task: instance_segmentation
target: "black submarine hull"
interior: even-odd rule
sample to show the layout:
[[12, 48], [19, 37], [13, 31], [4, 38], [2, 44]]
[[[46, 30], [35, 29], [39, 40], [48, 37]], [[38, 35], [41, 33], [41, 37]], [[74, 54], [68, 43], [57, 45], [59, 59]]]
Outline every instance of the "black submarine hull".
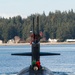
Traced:
[[33, 70], [29, 68], [31, 67], [28, 67], [23, 69], [16, 75], [54, 75], [52, 71], [51, 71], [47, 68], [45, 67], [40, 68], [42, 69], [35, 71], [37, 70]]

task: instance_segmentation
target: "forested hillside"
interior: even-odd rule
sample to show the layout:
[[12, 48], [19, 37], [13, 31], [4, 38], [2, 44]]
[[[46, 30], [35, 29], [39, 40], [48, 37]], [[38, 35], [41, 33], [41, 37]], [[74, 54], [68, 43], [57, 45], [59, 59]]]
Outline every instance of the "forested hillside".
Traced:
[[[40, 31], [44, 32], [43, 33], [43, 37], [46, 37], [46, 39], [50, 38], [54, 39], [58, 39], [62, 41], [64, 41], [66, 39], [75, 39], [75, 12], [72, 11], [74, 10], [69, 10], [68, 12], [64, 11], [65, 12], [57, 11], [53, 12], [49, 12], [49, 13], [46, 17], [45, 13], [41, 14], [38, 14], [40, 19]], [[9, 39], [13, 39], [15, 36], [19, 36], [21, 39], [25, 40], [30, 36], [30, 32], [32, 29], [32, 18], [37, 16], [37, 14], [33, 14], [27, 17], [28, 18], [23, 18], [20, 16], [13, 17], [8, 19], [5, 18], [1, 18], [0, 16], [0, 39], [4, 41], [5, 42], [9, 40]]]

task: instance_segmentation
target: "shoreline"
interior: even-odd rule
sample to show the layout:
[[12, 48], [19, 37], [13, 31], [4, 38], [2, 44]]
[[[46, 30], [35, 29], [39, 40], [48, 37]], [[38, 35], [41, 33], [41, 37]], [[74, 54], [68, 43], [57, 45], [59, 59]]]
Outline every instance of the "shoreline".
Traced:
[[[47, 42], [45, 43], [39, 43], [42, 45], [61, 45], [59, 44], [63, 45], [70, 44], [75, 44], [75, 42]], [[25, 45], [32, 45], [29, 43], [3, 43], [1, 44], [0, 45], [1, 46], [12, 46]]]

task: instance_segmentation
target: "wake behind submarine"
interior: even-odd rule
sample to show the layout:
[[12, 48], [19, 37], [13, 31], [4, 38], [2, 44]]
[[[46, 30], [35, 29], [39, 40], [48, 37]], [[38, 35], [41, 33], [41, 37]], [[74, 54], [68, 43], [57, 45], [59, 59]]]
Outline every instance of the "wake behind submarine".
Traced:
[[25, 56], [31, 56], [32, 57], [31, 61], [31, 65], [29, 67], [25, 68], [18, 73], [17, 75], [55, 75], [51, 72], [53, 71], [51, 71], [47, 68], [42, 66], [40, 60], [40, 56], [48, 56], [57, 55], [61, 55], [58, 53], [50, 53], [44, 52], [40, 52], [40, 39], [41, 37], [39, 31], [39, 16], [36, 16], [36, 21], [35, 19], [36, 23], [36, 31], [35, 28], [34, 16], [33, 19], [33, 24], [32, 28], [33, 26], [32, 31], [32, 35], [31, 36], [32, 40], [31, 44], [32, 43], [31, 45], [32, 49], [31, 47], [31, 52], [23, 53], [14, 53], [10, 55], [14, 55]]

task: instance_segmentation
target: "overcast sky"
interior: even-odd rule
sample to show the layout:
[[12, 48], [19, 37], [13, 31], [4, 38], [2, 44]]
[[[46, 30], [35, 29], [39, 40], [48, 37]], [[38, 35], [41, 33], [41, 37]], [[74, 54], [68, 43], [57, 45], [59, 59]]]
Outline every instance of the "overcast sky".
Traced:
[[24, 18], [31, 15], [32, 14], [38, 13], [41, 14], [43, 13], [43, 10], [47, 16], [50, 11], [54, 12], [55, 10], [66, 11], [73, 9], [75, 12], [75, 0], [0, 0], [0, 16], [5, 17], [10, 17], [20, 15]]

